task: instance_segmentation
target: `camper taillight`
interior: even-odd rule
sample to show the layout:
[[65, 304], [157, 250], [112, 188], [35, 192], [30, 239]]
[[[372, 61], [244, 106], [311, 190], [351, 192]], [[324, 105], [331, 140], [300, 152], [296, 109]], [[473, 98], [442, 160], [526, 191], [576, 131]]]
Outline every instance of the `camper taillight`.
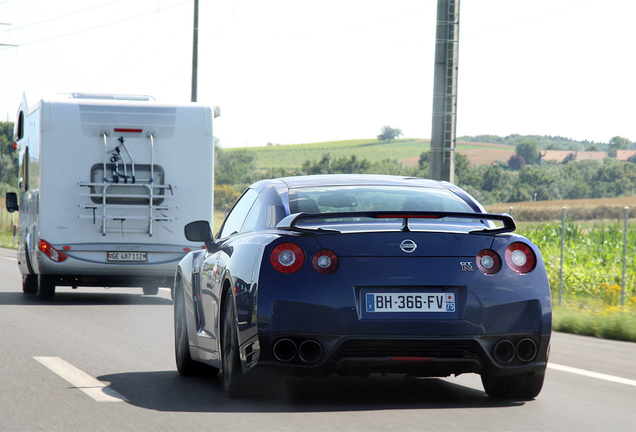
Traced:
[[115, 133], [116, 132], [129, 133], [139, 133], [143, 132], [143, 129], [139, 128], [114, 128]]
[[58, 251], [49, 243], [44, 240], [40, 239], [38, 246], [39, 250], [42, 252], [52, 260], [56, 262], [62, 262], [68, 258], [68, 256]]

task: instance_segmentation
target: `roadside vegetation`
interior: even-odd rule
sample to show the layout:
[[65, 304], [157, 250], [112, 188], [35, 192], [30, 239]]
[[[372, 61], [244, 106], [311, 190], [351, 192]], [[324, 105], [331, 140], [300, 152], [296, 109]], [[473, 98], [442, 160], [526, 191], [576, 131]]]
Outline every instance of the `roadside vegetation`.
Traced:
[[0, 248], [14, 249], [18, 246], [13, 242], [13, 237], [12, 230], [8, 228], [4, 227], [0, 228]]
[[625, 291], [623, 295], [622, 288], [623, 249], [624, 225], [618, 221], [607, 221], [582, 224], [568, 219], [566, 222], [563, 267], [563, 285], [560, 307], [559, 298], [561, 256], [560, 239], [562, 230], [560, 221], [523, 226], [517, 231], [539, 246], [545, 263], [552, 293], [553, 330], [612, 339], [636, 342], [636, 269], [633, 252], [636, 248], [636, 233], [634, 224], [628, 228]]

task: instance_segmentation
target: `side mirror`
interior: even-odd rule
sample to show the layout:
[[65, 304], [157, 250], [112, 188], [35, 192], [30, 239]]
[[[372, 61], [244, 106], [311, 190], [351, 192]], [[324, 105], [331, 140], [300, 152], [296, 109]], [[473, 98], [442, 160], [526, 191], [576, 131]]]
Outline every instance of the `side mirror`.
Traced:
[[212, 231], [209, 222], [204, 220], [188, 223], [184, 228], [184, 233], [187, 240], [194, 242], [204, 242], [206, 247], [211, 254], [221, 249], [219, 247], [214, 241], [212, 235]]
[[210, 225], [208, 221], [201, 220], [189, 223], [184, 227], [184, 233], [187, 240], [195, 242], [207, 242], [212, 240], [212, 234]]
[[17, 194], [13, 192], [8, 192], [6, 195], [6, 207], [8, 212], [12, 213], [19, 210], [18, 200], [17, 198]]

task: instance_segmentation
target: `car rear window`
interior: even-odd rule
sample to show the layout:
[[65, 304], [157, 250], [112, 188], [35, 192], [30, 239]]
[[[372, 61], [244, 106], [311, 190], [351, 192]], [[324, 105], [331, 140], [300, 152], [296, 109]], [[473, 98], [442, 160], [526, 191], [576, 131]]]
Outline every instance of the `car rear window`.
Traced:
[[[421, 211], [471, 213], [476, 213], [464, 200], [450, 191], [443, 189], [416, 187], [374, 186], [341, 186], [339, 187], [299, 188], [290, 190], [290, 213], [304, 213], [322, 215], [333, 213], [351, 213], [343, 216], [324, 218], [319, 217], [301, 220], [297, 226], [309, 229], [333, 229], [343, 232], [403, 230], [404, 218], [378, 218], [362, 215], [358, 216], [354, 213], [380, 211], [397, 212], [401, 211], [414, 212]], [[408, 224], [409, 229], [428, 231], [445, 231], [464, 232], [471, 231], [469, 225], [484, 224], [482, 220], [446, 217], [437, 219], [426, 219], [410, 218]]]
[[458, 196], [445, 189], [414, 187], [377, 186], [343, 186], [339, 187], [328, 187], [293, 189], [289, 191], [291, 214], [301, 212], [315, 214], [347, 212], [383, 211], [424, 211], [475, 212], [468, 204]]

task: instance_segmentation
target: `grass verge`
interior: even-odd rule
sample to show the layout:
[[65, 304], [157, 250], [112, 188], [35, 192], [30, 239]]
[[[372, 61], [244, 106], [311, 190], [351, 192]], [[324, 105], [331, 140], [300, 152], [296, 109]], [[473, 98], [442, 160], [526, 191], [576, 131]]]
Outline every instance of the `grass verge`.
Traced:
[[611, 306], [600, 310], [592, 310], [580, 309], [572, 307], [555, 307], [553, 310], [553, 330], [563, 332], [615, 340], [636, 342], [636, 310], [629, 308], [623, 308], [615, 306]]
[[13, 237], [12, 230], [8, 229], [4, 229], [0, 230], [0, 247], [10, 249], [17, 249], [17, 243], [14, 243]]

